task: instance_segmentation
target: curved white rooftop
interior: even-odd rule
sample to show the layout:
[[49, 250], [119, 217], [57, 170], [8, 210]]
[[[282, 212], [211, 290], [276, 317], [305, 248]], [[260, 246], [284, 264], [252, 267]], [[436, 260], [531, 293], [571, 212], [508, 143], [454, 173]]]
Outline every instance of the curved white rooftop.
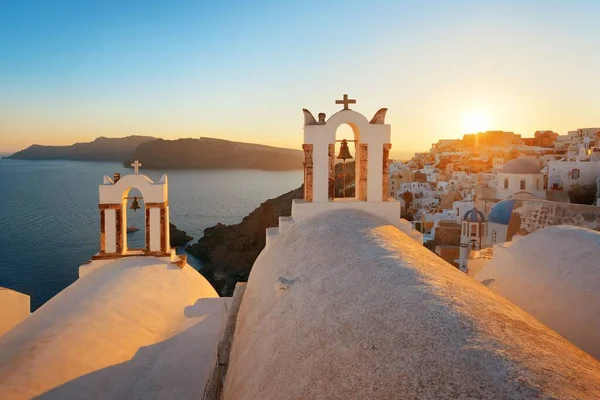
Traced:
[[225, 316], [225, 304], [208, 282], [189, 265], [180, 268], [163, 259], [151, 257], [129, 257], [111, 261], [89, 272], [49, 301], [19, 325], [0, 339], [0, 396], [3, 400], [32, 398], [38, 396], [45, 399], [144, 398], [201, 398], [204, 387], [200, 382], [209, 375], [214, 366], [216, 350]]
[[600, 359], [600, 269], [600, 233], [588, 229], [564, 225], [544, 228], [499, 248], [495, 246], [494, 257], [476, 276], [477, 281], [492, 280], [489, 288], [511, 301], [587, 352]]
[[540, 174], [541, 169], [533, 161], [526, 159], [514, 159], [509, 161], [504, 165], [500, 171], [500, 173], [517, 174]]
[[600, 363], [520, 309], [460, 272], [392, 226], [373, 216], [353, 210], [327, 211], [293, 226], [259, 256], [251, 272], [239, 313], [224, 390], [224, 399], [298, 399], [485, 398], [600, 398]]

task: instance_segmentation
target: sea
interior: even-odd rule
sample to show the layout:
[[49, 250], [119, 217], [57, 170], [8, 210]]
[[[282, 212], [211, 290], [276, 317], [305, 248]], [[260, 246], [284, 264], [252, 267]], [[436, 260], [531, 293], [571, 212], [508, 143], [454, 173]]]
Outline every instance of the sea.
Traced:
[[[98, 189], [104, 175], [112, 176], [116, 172], [125, 175], [133, 172], [117, 163], [65, 161], [35, 161], [0, 159], [0, 285], [29, 295], [33, 311], [77, 279], [79, 267], [99, 251], [99, 228]], [[218, 170], [144, 170], [142, 165], [140, 172], [157, 182], [166, 172], [169, 183], [170, 221], [197, 241], [202, 235], [204, 229], [218, 223], [236, 224], [264, 201], [299, 187], [303, 179], [302, 171]], [[141, 230], [127, 234], [130, 248], [143, 247], [145, 235], [143, 202], [140, 201], [141, 210], [128, 212], [128, 225], [134, 225]], [[188, 254], [188, 262], [196, 269], [202, 269], [201, 261]], [[185, 252], [185, 248], [178, 248], [178, 253]], [[137, 194], [132, 190], [130, 196]]]

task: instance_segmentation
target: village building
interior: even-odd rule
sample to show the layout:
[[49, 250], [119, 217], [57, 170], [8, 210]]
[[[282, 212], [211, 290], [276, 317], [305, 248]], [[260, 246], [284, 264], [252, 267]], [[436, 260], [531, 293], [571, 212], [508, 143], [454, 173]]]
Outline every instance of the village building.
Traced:
[[594, 201], [594, 196], [596, 188], [596, 180], [600, 175], [600, 153], [595, 153], [590, 161], [549, 161], [547, 167], [548, 185], [548, 189], [562, 191], [568, 193], [573, 202], [585, 203], [590, 204]]
[[518, 193], [528, 194], [533, 197], [545, 199], [546, 197], [544, 186], [544, 177], [538, 165], [529, 160], [519, 158], [507, 162], [498, 173], [498, 185], [496, 192], [498, 199], [506, 199]]

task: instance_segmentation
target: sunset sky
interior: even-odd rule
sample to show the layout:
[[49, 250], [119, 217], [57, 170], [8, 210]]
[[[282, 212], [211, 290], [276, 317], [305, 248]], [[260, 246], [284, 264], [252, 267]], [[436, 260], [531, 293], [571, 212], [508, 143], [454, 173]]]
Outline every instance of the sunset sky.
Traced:
[[370, 118], [381, 107], [389, 107], [387, 122], [392, 124], [393, 155], [426, 150], [439, 138], [457, 138], [473, 129], [507, 130], [531, 137], [535, 130], [550, 129], [563, 134], [576, 128], [600, 126], [600, 1], [349, 1], [131, 1], [55, 1], [0, 0], [0, 152], [16, 151], [32, 144], [69, 144], [101, 136], [118, 137], [134, 134], [171, 138], [207, 136], [298, 148], [302, 140], [302, 108], [330, 115], [341, 108], [333, 103], [345, 93], [358, 100], [353, 108]]

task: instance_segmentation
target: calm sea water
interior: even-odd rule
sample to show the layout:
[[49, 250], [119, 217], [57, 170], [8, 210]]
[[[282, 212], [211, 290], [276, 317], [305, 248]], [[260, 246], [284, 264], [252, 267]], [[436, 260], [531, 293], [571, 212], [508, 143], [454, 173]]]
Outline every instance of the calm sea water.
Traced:
[[[36, 309], [54, 295], [76, 280], [79, 266], [99, 250], [99, 227], [98, 188], [103, 176], [119, 172], [123, 175], [132, 172], [116, 163], [57, 161], [32, 161], [0, 159], [0, 287], [6, 287], [31, 295], [32, 309]], [[298, 187], [302, 181], [302, 171], [274, 172], [251, 170], [218, 170], [212, 171], [183, 170], [167, 172], [169, 181], [170, 220], [197, 240], [204, 229], [217, 223], [235, 224], [266, 200]], [[129, 247], [143, 247], [145, 232], [143, 202], [141, 211], [128, 213], [128, 224], [140, 227], [140, 231], [128, 234]], [[155, 181], [159, 180], [164, 171], [145, 170], [140, 171]], [[196, 269], [201, 267], [198, 260], [190, 260]]]

